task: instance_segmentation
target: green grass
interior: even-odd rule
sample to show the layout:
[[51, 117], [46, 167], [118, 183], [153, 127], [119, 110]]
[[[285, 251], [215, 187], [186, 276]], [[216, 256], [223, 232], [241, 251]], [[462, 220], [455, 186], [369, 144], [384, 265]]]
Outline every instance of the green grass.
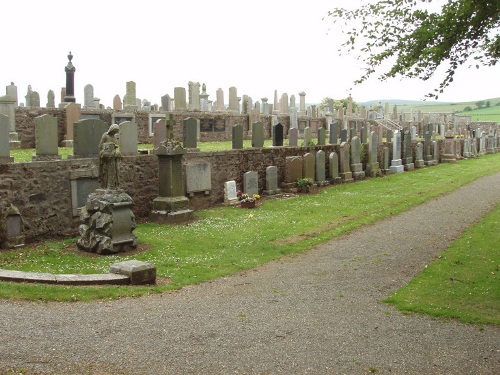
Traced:
[[458, 319], [464, 322], [486, 324], [500, 324], [500, 204], [477, 224], [470, 228], [432, 263], [406, 286], [393, 294], [384, 301], [393, 304], [401, 311], [424, 313], [432, 316]]
[[316, 245], [359, 227], [406, 210], [413, 206], [453, 190], [482, 176], [497, 172], [500, 168], [500, 154], [491, 154], [477, 159], [463, 160], [454, 164], [442, 164], [434, 167], [346, 184], [337, 185], [321, 190], [320, 194], [306, 195], [288, 199], [268, 199], [260, 202], [260, 207], [254, 210], [244, 210], [239, 208], [223, 207], [195, 212], [202, 219], [188, 225], [162, 225], [155, 223], [142, 224], [134, 231], [140, 243], [149, 245], [148, 249], [134, 255], [93, 256], [69, 249], [77, 239], [46, 242], [25, 248], [0, 253], [0, 268], [53, 273], [103, 273], [108, 271], [111, 264], [122, 260], [135, 259], [146, 261], [156, 265], [159, 281], [170, 280], [154, 286], [121, 286], [77, 287], [29, 284], [1, 283], [0, 298], [61, 301], [106, 299], [162, 292], [206, 281], [260, 265], [283, 256], [303, 252]]

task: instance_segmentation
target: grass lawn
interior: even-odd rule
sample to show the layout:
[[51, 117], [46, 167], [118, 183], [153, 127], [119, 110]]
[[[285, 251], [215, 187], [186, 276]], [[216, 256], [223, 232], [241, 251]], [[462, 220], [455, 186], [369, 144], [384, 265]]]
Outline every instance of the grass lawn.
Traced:
[[109, 256], [95, 256], [75, 250], [75, 238], [59, 241], [49, 241], [13, 251], [1, 251], [0, 256], [0, 268], [17, 270], [56, 273], [106, 273], [113, 262], [136, 258], [156, 265], [159, 282], [154, 286], [121, 286], [79, 287], [1, 282], [0, 298], [61, 301], [107, 299], [163, 292], [206, 281], [260, 265], [285, 255], [306, 251], [316, 245], [359, 227], [401, 212], [435, 197], [451, 191], [480, 177], [500, 171], [500, 154], [491, 154], [477, 159], [463, 160], [453, 164], [441, 164], [437, 166], [353, 183], [336, 185], [321, 190], [319, 194], [298, 196], [287, 199], [263, 199], [256, 210], [244, 210], [239, 208], [221, 207], [195, 212], [200, 219], [188, 225], [162, 225], [154, 223], [141, 224], [134, 232], [144, 249], [138, 253]]
[[474, 226], [470, 228], [444, 252], [407, 285], [394, 293], [384, 301], [395, 305], [399, 310], [423, 313], [438, 317], [456, 318], [464, 322], [475, 323], [487, 323], [500, 324], [500, 203], [495, 209]]

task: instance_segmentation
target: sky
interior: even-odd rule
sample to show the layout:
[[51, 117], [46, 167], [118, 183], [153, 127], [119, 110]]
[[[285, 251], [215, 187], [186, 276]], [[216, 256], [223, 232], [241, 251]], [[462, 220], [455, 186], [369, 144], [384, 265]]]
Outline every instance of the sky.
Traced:
[[[395, 78], [383, 83], [374, 77], [359, 86], [352, 83], [362, 75], [362, 66], [353, 55], [339, 56], [338, 48], [345, 37], [327, 14], [328, 10], [346, 4], [340, 0], [277, 1], [261, 0], [245, 1], [231, 0], [209, 1], [196, 0], [166, 1], [145, 0], [134, 2], [110, 0], [63, 1], [59, 0], [25, 0], [2, 3], [2, 57], [0, 61], [0, 85], [8, 86], [12, 81], [18, 88], [19, 102], [23, 102], [29, 85], [40, 94], [41, 105], [45, 106], [48, 91], [52, 89], [59, 104], [61, 88], [65, 86], [65, 67], [68, 61], [67, 56], [71, 50], [75, 69], [75, 95], [77, 103], [83, 103], [84, 85], [92, 84], [95, 96], [106, 106], [112, 106], [113, 96], [124, 97], [127, 81], [135, 81], [137, 98], [161, 104], [161, 96], [168, 94], [173, 97], [175, 87], [188, 87], [188, 81], [205, 83], [210, 100], [216, 101], [216, 90], [222, 88], [227, 104], [229, 87], [236, 87], [238, 96], [249, 95], [255, 102], [266, 96], [273, 103], [275, 93], [293, 95], [299, 101], [299, 92], [305, 91], [307, 103], [319, 103], [326, 97], [337, 99], [346, 98], [350, 93], [356, 102], [396, 99], [425, 100], [425, 95], [438, 86], [442, 77], [425, 81]], [[454, 102], [481, 100], [500, 96], [500, 63], [497, 67], [476, 69], [463, 67], [456, 74], [454, 83], [439, 97], [439, 101]], [[351, 7], [362, 0], [350, 0]]]

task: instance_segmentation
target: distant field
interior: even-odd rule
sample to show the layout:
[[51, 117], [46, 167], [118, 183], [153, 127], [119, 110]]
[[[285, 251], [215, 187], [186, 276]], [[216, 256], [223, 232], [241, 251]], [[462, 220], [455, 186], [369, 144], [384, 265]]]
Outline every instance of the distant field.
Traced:
[[[450, 103], [452, 102], [438, 102], [434, 103], [430, 102], [412, 102], [405, 104], [398, 104], [398, 111], [410, 112], [413, 109], [421, 111], [425, 113], [450, 113], [455, 112], [461, 115], [469, 115], [472, 117], [472, 121], [495, 121], [500, 122], [500, 97], [482, 100], [485, 102], [490, 101], [490, 107], [478, 109], [475, 103], [479, 101]], [[463, 111], [467, 107], [472, 108], [472, 111]]]

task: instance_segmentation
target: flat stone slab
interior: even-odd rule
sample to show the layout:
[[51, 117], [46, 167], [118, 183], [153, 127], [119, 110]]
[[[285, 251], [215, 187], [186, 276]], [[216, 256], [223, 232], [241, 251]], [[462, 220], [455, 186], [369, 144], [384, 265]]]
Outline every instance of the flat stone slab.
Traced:
[[130, 260], [112, 264], [110, 267], [110, 272], [118, 274], [125, 275], [130, 278], [130, 282], [132, 285], [143, 284], [154, 284], [156, 281], [156, 268], [154, 265], [144, 262], [136, 260]]
[[130, 284], [130, 278], [125, 275], [116, 274], [112, 273], [108, 274], [92, 274], [88, 275], [78, 274], [59, 274], [39, 273], [0, 269], [0, 281], [22, 282], [54, 284], [69, 285], [101, 285], [105, 284], [120, 285], [125, 285]]

